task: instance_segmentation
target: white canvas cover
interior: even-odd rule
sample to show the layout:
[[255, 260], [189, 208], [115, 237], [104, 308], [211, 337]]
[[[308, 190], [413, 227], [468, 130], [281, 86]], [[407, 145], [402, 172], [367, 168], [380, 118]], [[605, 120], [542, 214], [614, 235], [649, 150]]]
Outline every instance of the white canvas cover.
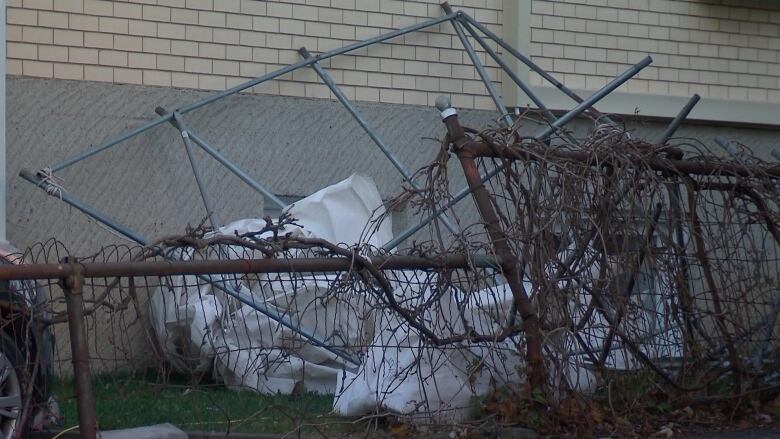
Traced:
[[[150, 305], [156, 334], [166, 357], [175, 368], [184, 371], [204, 371], [211, 370], [229, 386], [251, 388], [263, 393], [291, 392], [299, 381], [307, 390], [328, 393], [334, 393], [337, 374], [350, 364], [334, 354], [309, 343], [299, 335], [248, 305], [241, 303], [194, 275], [169, 278], [169, 288], [161, 288], [154, 293]], [[263, 275], [251, 282], [231, 276], [211, 276], [212, 283], [231, 289], [260, 302], [272, 312], [286, 317], [294, 324], [323, 340], [331, 340], [335, 346], [361, 345], [365, 335], [360, 331], [365, 319], [357, 317], [365, 307], [366, 296], [358, 292], [342, 291], [336, 300], [325, 301], [316, 299], [326, 296], [336, 275], [307, 276], [304, 280], [286, 275]], [[304, 227], [287, 226], [283, 232], [302, 236], [322, 238], [334, 243], [366, 244], [380, 246], [392, 238], [392, 225], [388, 218], [371, 234], [365, 233], [373, 218], [384, 213], [383, 202], [372, 180], [356, 173], [343, 181], [323, 189], [285, 209]], [[267, 224], [261, 219], [243, 219], [225, 226], [214, 233], [228, 235], [242, 234], [260, 230]], [[183, 252], [181, 259], [189, 259], [193, 253]], [[226, 251], [227, 256], [244, 253]]]
[[[467, 417], [474, 397], [488, 394], [493, 388], [522, 383], [524, 366], [522, 337], [482, 343], [463, 342], [437, 347], [425, 341], [416, 330], [359, 284], [345, 284], [334, 274], [306, 275], [270, 274], [244, 279], [231, 276], [213, 276], [208, 283], [194, 276], [170, 277], [168, 287], [156, 290], [151, 302], [153, 324], [165, 356], [175, 368], [184, 371], [212, 371], [217, 379], [234, 388], [248, 388], [263, 393], [291, 393], [297, 389], [334, 395], [334, 412], [341, 415], [359, 415], [379, 410], [456, 421]], [[376, 248], [393, 239], [389, 217], [373, 230], [373, 220], [385, 213], [378, 190], [370, 178], [357, 174], [317, 192], [286, 209], [302, 227], [287, 226], [283, 233], [318, 238], [351, 247], [362, 243]], [[444, 292], [403, 282], [404, 276], [433, 277], [438, 273], [394, 272], [396, 299], [408, 308], [427, 302], [424, 324], [442, 338], [464, 332], [467, 326], [482, 334], [498, 333], [505, 327], [513, 296], [505, 283], [466, 293], [450, 285]], [[579, 391], [592, 391], [598, 383], [596, 374], [586, 367], [589, 359], [571, 334], [566, 334], [555, 369], [561, 385]], [[215, 284], [241, 294], [336, 348], [353, 353], [359, 361], [358, 366], [313, 343], [259, 311], [224, 294]], [[656, 302], [642, 304], [645, 311], [628, 317], [658, 328], [659, 324], [650, 321], [665, 312], [666, 301], [658, 299], [659, 291], [642, 291], [635, 300]], [[590, 347], [600, 348], [609, 328], [599, 313], [594, 313], [579, 335]], [[679, 332], [667, 326], [640, 347], [652, 358], [660, 355], [652, 349], [666, 341], [666, 352], [677, 353]], [[240, 235], [261, 230], [267, 223], [259, 219], [243, 219], [217, 230], [215, 234]], [[633, 369], [637, 361], [617, 340], [606, 361], [615, 369]], [[592, 299], [582, 291], [573, 303], [572, 314]], [[418, 285], [437, 285], [435, 279], [424, 280]], [[179, 257], [187, 260], [194, 255], [186, 250]], [[227, 254], [246, 257], [243, 250]], [[534, 286], [526, 281], [525, 290], [532, 291]]]

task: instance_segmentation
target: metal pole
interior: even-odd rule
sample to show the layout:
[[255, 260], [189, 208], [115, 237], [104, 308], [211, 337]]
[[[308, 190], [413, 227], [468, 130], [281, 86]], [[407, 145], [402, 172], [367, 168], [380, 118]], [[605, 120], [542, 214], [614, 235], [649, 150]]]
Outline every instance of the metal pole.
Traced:
[[269, 190], [265, 187], [253, 179], [245, 172], [231, 162], [218, 151], [203, 139], [193, 132], [190, 132], [190, 136], [192, 140], [215, 159], [226, 167], [249, 186], [261, 194], [266, 198], [281, 208], [287, 207], [287, 204], [285, 203]]
[[[434, 209], [433, 213], [427, 216], [420, 222], [416, 225], [408, 228], [396, 236], [389, 242], [382, 247], [383, 250], [390, 251], [394, 249], [404, 241], [416, 233], [432, 221], [434, 217], [441, 214], [451, 208], [470, 194], [470, 189], [467, 185], [459, 191], [446, 203], [440, 209]], [[484, 182], [490, 179], [499, 173], [503, 168], [497, 167], [486, 173], [482, 180]]]
[[[512, 126], [513, 122], [511, 118], [507, 113], [507, 109], [494, 86], [487, 72], [478, 57], [472, 45], [469, 43], [460, 26], [460, 22], [456, 20], [450, 20], [451, 24], [474, 66], [499, 112], [508, 126]], [[446, 1], [440, 4], [440, 5], [447, 15], [453, 15], [452, 7]]]
[[[524, 55], [486, 27], [464, 12], [458, 11], [455, 16], [461, 17], [466, 20], [472, 25], [478, 29], [484, 34], [501, 46], [520, 61], [553, 85], [565, 94], [577, 102], [581, 104], [584, 100], [578, 95], [536, 64], [529, 58]], [[615, 126], [615, 123], [595, 109], [589, 109], [589, 112], [599, 119], [602, 119]]]
[[65, 203], [77, 209], [114, 230], [133, 241], [144, 244], [147, 240], [122, 224], [108, 217], [69, 193], [62, 190], [51, 185], [37, 174], [27, 169], [22, 169], [19, 174], [22, 178], [48, 192], [52, 189], [51, 195], [61, 199]]
[[172, 118], [172, 114], [168, 116], [154, 120], [117, 136], [91, 149], [76, 155], [50, 167], [53, 174], [72, 165], [93, 156], [130, 138], [164, 123], [168, 121]]
[[635, 75], [640, 71], [652, 63], [652, 58], [649, 55], [631, 67], [602, 88], [586, 99], [581, 103], [558, 119], [548, 127], [539, 132], [535, 137], [539, 140], [544, 139], [555, 131], [563, 126], [586, 110], [590, 108], [597, 102], [619, 87], [629, 79]]
[[484, 39], [477, 34], [467, 21], [463, 20], [460, 22], [469, 33], [502, 69], [512, 80], [534, 103], [542, 112], [547, 119], [552, 122], [556, 119], [554, 114], [550, 111], [537, 95], [523, 82], [511, 68], [487, 43]]
[[444, 102], [436, 102], [446, 126], [449, 138], [452, 142], [454, 151], [458, 157], [478, 211], [484, 223], [493, 250], [501, 262], [502, 274], [510, 288], [517, 310], [521, 315], [526, 344], [527, 362], [527, 373], [530, 390], [535, 391], [541, 390], [545, 381], [545, 375], [542, 354], [542, 339], [536, 309], [523, 287], [522, 279], [523, 275], [520, 269], [518, 257], [511, 249], [506, 235], [502, 229], [499, 218], [489, 194], [480, 175], [475, 154], [463, 147], [469, 140], [458, 120], [457, 112], [450, 106], [445, 106]]
[[[228, 96], [235, 94], [247, 89], [309, 65], [313, 62], [327, 59], [400, 36], [439, 24], [454, 18], [455, 14], [451, 14], [436, 18], [394, 31], [323, 53], [310, 60], [305, 60], [289, 65], [270, 73], [261, 76], [180, 108], [179, 113], [185, 114]], [[169, 121], [174, 116], [171, 114], [152, 121], [109, 140], [91, 149], [59, 163], [51, 166], [52, 172], [57, 172], [74, 164], [97, 154], [129, 138]]]
[[[510, 78], [534, 103], [542, 112], [545, 118], [550, 122], [557, 120], [555, 116], [538, 97], [517, 75], [506, 63], [469, 25], [464, 19], [461, 24], [470, 34], [496, 62]], [[580, 144], [577, 140], [568, 133], [563, 133], [572, 144]]]
[[657, 141], [658, 145], [663, 145], [667, 143], [690, 113], [695, 106], [700, 101], [700, 97], [698, 94], [694, 94], [671, 122]]
[[[637, 73], [652, 61], [650, 57], [647, 57], [635, 65], [588, 98], [579, 105], [565, 114], [554, 122], [549, 128], [543, 130], [535, 136], [536, 140], [542, 141], [553, 132], [564, 125], [595, 104], [613, 90], [621, 85]], [[428, 220], [425, 221], [409, 228], [383, 247], [383, 249], [388, 250], [395, 248], [405, 239], [411, 236], [425, 226]], [[467, 185], [454, 195], [451, 201], [435, 213], [437, 214], [450, 208], [459, 201], [471, 193], [471, 189]], [[486, 173], [480, 180], [484, 183], [503, 170], [506, 165], [502, 163]]]
[[[59, 263], [33, 264], [10, 264], [0, 265], [0, 280], [23, 280], [62, 279], [78, 273], [85, 278], [199, 275], [239, 274], [262, 273], [266, 274], [279, 273], [331, 273], [352, 270], [360, 267], [354, 258], [338, 256], [335, 257], [236, 259], [224, 260], [146, 260], [126, 262], [83, 262], [76, 266]], [[386, 254], [365, 258], [373, 265], [382, 270], [424, 270], [484, 268], [497, 268], [501, 261], [492, 255], [453, 253], [434, 257], [426, 257], [406, 255]]]
[[[92, 387], [90, 367], [90, 357], [83, 312], [83, 277], [75, 266], [74, 273], [63, 279], [62, 284], [67, 306], [68, 324], [74, 372], [74, 387], [77, 403], [80, 437], [84, 439], [95, 439], [97, 435], [97, 423], [94, 408], [94, 396]], [[61, 263], [77, 265], [77, 259], [68, 257], [64, 259]]]
[[200, 137], [192, 130], [188, 130], [188, 135], [192, 141], [219, 162], [250, 187], [281, 208], [287, 207], [287, 205], [269, 190], [251, 177], [228, 159], [206, 141]]
[[[196, 162], [193, 152], [189, 134], [185, 123], [182, 117], [178, 112], [174, 111], [171, 123], [179, 132], [184, 144], [186, 153], [190, 163], [202, 201], [211, 225], [212, 229], [216, 230], [220, 225], [210, 201], [199, 171]], [[160, 115], [167, 113], [163, 108], [158, 107], [154, 110]]]
[[[215, 287], [282, 325], [298, 333], [315, 345], [321, 347], [354, 364], [359, 364], [355, 359], [348, 355], [318, 339], [314, 335], [302, 330], [264, 305], [256, 303], [254, 299], [245, 297], [239, 292], [222, 286], [205, 276], [197, 276], [202, 280], [210, 283]], [[105, 216], [80, 200], [63, 191], [58, 194], [61, 200], [141, 245], [148, 246], [150, 242], [123, 225]], [[47, 184], [41, 178], [27, 170], [22, 170], [19, 175], [26, 180], [38, 186], [43, 186]]]
[[[328, 73], [326, 72], [318, 62], [314, 62], [311, 66], [323, 81], [373, 141], [413, 188], [418, 190], [421, 188], [414, 182], [412, 174], [408, 169], [390, 150], [381, 138], [377, 135], [375, 130], [368, 124], [369, 123], [335, 83]], [[457, 229], [447, 217], [442, 214], [442, 222], [452, 234], [457, 234]], [[305, 47], [300, 47], [299, 52], [304, 59], [308, 59], [312, 56]]]

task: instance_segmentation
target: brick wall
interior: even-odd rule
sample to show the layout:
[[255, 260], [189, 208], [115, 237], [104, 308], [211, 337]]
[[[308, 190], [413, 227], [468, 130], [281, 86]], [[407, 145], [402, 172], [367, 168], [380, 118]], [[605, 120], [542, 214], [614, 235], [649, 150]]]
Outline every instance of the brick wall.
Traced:
[[[81, 0], [7, 0], [7, 73], [14, 75], [205, 89], [223, 89], [299, 60], [297, 49], [304, 45], [312, 52], [321, 52], [441, 15], [439, 0], [142, 0], [116, 1]], [[424, 31], [336, 58], [323, 64], [349, 98], [366, 101], [430, 105], [441, 92], [451, 94], [455, 104], [462, 107], [494, 108], [449, 23]], [[311, 97], [331, 97], [330, 92], [309, 68], [254, 88], [254, 92]], [[462, 0], [450, 2], [501, 33], [501, 0]], [[501, 76], [494, 64], [488, 63], [490, 75], [498, 82]]]
[[[532, 35], [531, 52], [536, 62], [573, 88], [597, 89], [618, 73], [648, 54], [654, 57], [654, 63], [622, 87], [621, 91], [690, 97], [694, 92], [709, 98], [780, 103], [780, 2], [674, 0], [533, 0], [532, 5]], [[532, 74], [532, 85], [542, 85], [541, 78]]]

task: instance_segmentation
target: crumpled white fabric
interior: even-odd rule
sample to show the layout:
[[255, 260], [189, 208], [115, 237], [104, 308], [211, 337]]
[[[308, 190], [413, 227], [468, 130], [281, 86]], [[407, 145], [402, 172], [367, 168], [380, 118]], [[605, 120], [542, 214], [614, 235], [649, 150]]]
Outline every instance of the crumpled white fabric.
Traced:
[[[273, 313], [282, 316], [295, 326], [338, 348], [365, 344], [364, 326], [372, 323], [364, 318], [367, 297], [365, 293], [348, 289], [332, 290], [337, 274], [309, 275], [304, 278], [288, 274], [252, 276], [253, 283], [236, 276], [211, 276], [208, 283], [195, 276], [169, 277], [167, 286], [157, 290], [151, 298], [151, 313], [155, 332], [166, 357], [175, 368], [182, 371], [212, 371], [229, 386], [250, 388], [263, 393], [290, 393], [298, 384], [310, 391], [334, 393], [337, 372], [356, 366], [323, 348], [314, 345], [298, 334], [253, 308], [229, 296], [213, 284], [235, 291]], [[392, 225], [389, 217], [368, 234], [373, 220], [384, 213], [383, 202], [373, 181], [363, 175], [355, 174], [345, 180], [317, 192], [285, 209], [304, 227], [286, 226], [284, 233], [321, 238], [333, 243], [362, 244], [378, 247], [392, 239]], [[259, 231], [266, 225], [263, 219], [244, 219], [222, 227], [216, 234], [231, 235]], [[227, 248], [225, 257], [243, 257], [243, 251], [231, 251]], [[192, 258], [192, 251], [179, 255], [184, 260]]]
[[[468, 416], [474, 397], [487, 394], [493, 389], [522, 383], [524, 364], [522, 337], [483, 343], [464, 342], [435, 347], [359, 282], [350, 283], [336, 274], [298, 275], [288, 274], [251, 275], [252, 282], [237, 276], [211, 276], [210, 283], [193, 276], [171, 277], [152, 297], [151, 305], [154, 328], [165, 356], [177, 370], [211, 372], [231, 388], [248, 388], [263, 393], [290, 393], [298, 389], [335, 395], [333, 406], [335, 414], [355, 416], [380, 410], [456, 422]], [[284, 232], [352, 246], [359, 243], [379, 247], [392, 239], [392, 228], [389, 217], [376, 227], [371, 221], [384, 213], [383, 202], [373, 182], [365, 176], [355, 175], [299, 201], [287, 210], [303, 227], [288, 226]], [[513, 300], [507, 284], [495, 285], [470, 293], [450, 285], [446, 291], [433, 291], [436, 273], [419, 272], [393, 272], [395, 298], [407, 308], [430, 301], [422, 318], [428, 328], [442, 338], [465, 332], [467, 326], [479, 334], [495, 334], [505, 328]], [[626, 317], [634, 320], [634, 326], [659, 329], [656, 335], [639, 345], [650, 358], [679, 354], [679, 329], [657, 318], [668, 314], [668, 301], [652, 289], [634, 296], [644, 311]], [[589, 359], [571, 333], [564, 335], [556, 367], [561, 387], [587, 392], [597, 388], [597, 374], [588, 367]], [[290, 323], [334, 347], [358, 356], [359, 366], [315, 344], [256, 309], [225, 294], [216, 285], [234, 291], [272, 313], [284, 316]], [[590, 348], [600, 350], [610, 325], [595, 311], [579, 334]], [[638, 361], [616, 339], [606, 361], [614, 369], [634, 369]], [[218, 234], [232, 235], [262, 230], [265, 220], [243, 219], [219, 229]], [[572, 304], [573, 317], [592, 300], [585, 292], [578, 293]], [[192, 259], [192, 251], [182, 251], [180, 259]], [[236, 257], [242, 253], [226, 249], [226, 255]], [[404, 277], [424, 282], [403, 282]], [[526, 281], [525, 289], [531, 291], [533, 286]]]
[[[420, 334], [398, 315], [390, 310], [384, 310], [375, 322], [374, 339], [358, 372], [345, 372], [339, 376], [333, 409], [339, 415], [352, 415], [376, 411], [389, 411], [400, 414], [436, 418], [440, 421], [457, 421], [468, 417], [474, 397], [485, 395], [497, 386], [520, 383], [523, 378], [522, 371], [523, 359], [512, 339], [488, 343], [474, 343], [464, 342], [447, 346], [436, 346], [424, 341]], [[507, 285], [500, 285], [469, 294], [451, 287], [440, 296], [423, 318], [429, 328], [441, 338], [464, 333], [465, 324], [481, 334], [498, 333], [506, 323], [506, 319], [512, 304], [512, 295]], [[418, 292], [419, 304], [431, 299], [432, 291], [428, 288]], [[409, 288], [396, 290], [397, 299], [409, 299]]]

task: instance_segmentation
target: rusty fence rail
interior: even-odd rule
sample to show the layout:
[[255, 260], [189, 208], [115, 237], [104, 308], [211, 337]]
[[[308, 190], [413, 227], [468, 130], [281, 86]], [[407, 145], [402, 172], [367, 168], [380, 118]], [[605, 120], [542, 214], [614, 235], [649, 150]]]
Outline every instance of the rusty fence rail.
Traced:
[[[486, 233], [464, 233], [446, 249], [435, 241], [391, 255], [369, 248], [346, 248], [313, 239], [287, 237], [269, 241], [223, 237], [184, 236], [147, 247], [107, 247], [87, 258], [61, 259], [67, 252], [58, 242], [40, 243], [15, 259], [25, 263], [0, 266], [0, 279], [12, 286], [33, 280], [42, 295], [29, 313], [54, 332], [58, 341], [51, 363], [65, 423], [77, 423], [83, 437], [93, 437], [97, 430], [134, 426], [133, 422], [172, 421], [186, 429], [258, 431], [283, 418], [294, 406], [304, 409], [277, 432], [346, 434], [345, 424], [366, 422], [331, 414], [406, 415], [448, 423], [468, 420], [476, 398], [513, 388], [517, 399], [530, 394], [553, 405], [573, 395], [594, 402], [629, 376], [651, 384], [633, 397], [640, 401], [652, 389], [672, 401], [728, 400], [778, 389], [779, 259], [777, 230], [779, 205], [770, 172], [744, 171], [711, 160], [705, 165], [717, 171], [697, 175], [654, 166], [668, 150], [626, 140], [620, 132], [582, 142], [589, 147], [588, 159], [552, 153], [542, 154], [534, 142], [501, 146], [496, 133], [465, 130], [459, 138], [457, 120], [447, 121], [453, 149], [464, 166]], [[280, 404], [241, 392], [225, 396], [214, 388], [249, 389], [260, 394], [321, 394], [302, 397], [271, 416], [263, 404]], [[168, 406], [188, 407], [188, 419], [159, 418], [172, 415], [153, 403], [165, 394]], [[138, 419], [118, 420], [111, 413], [118, 404], [140, 404]], [[500, 168], [495, 179], [482, 183], [480, 176]], [[257, 410], [237, 413], [236, 400]], [[392, 397], [404, 391], [409, 401]]]
[[[201, 388], [208, 389], [218, 383], [235, 388], [248, 388], [261, 393], [287, 392], [286, 384], [310, 383], [304, 369], [291, 371], [303, 375], [290, 379], [272, 369], [288, 365], [290, 357], [317, 367], [318, 361], [297, 352], [321, 348], [320, 356], [328, 350], [341, 354], [326, 361], [331, 369], [325, 383], [317, 381], [307, 390], [329, 394], [334, 393], [336, 366], [353, 371], [366, 361], [368, 349], [414, 347], [408, 333], [378, 342], [372, 337], [374, 320], [388, 319], [397, 331], [402, 322], [385, 315], [388, 309], [403, 314], [436, 344], [442, 347], [480, 337], [486, 341], [495, 338], [491, 328], [483, 328], [484, 335], [451, 328], [443, 333], [424, 327], [433, 315], [444, 309], [429, 293], [433, 288], [445, 290], [455, 285], [472, 290], [496, 285], [494, 256], [460, 254], [429, 257], [406, 255], [382, 255], [364, 258], [353, 250], [342, 249], [328, 255], [313, 251], [316, 245], [305, 244], [305, 254], [284, 252], [278, 257], [257, 259], [253, 247], [219, 243], [199, 249], [194, 260], [171, 260], [171, 254], [181, 249], [111, 247], [87, 258], [66, 257], [55, 263], [50, 260], [68, 253], [57, 241], [49, 241], [10, 259], [25, 263], [0, 266], [0, 281], [34, 280], [42, 297], [29, 313], [36, 320], [48, 325], [59, 339], [51, 362], [58, 394], [66, 423], [77, 420], [81, 436], [93, 438], [99, 430], [118, 426], [117, 421], [101, 419], [101, 406], [116, 404], [121, 395], [107, 396], [93, 389], [94, 380], [129, 370], [135, 376], [154, 376], [153, 382], [165, 386], [172, 373], [196, 390], [207, 373], [221, 374], [222, 378]], [[192, 317], [178, 313], [221, 301], [225, 308], [221, 318], [202, 323], [223, 334], [204, 337], [200, 346], [190, 335], [178, 334]], [[234, 346], [218, 340], [240, 332], [263, 317], [259, 311], [270, 302], [283, 318], [265, 320], [265, 328], [233, 341], [247, 345]], [[213, 421], [204, 413], [193, 426], [230, 430], [232, 419]], [[250, 374], [278, 375], [276, 379], [288, 382], [280, 386], [258, 384]], [[269, 360], [267, 351], [284, 350], [283, 357]], [[72, 395], [60, 382], [73, 378]], [[336, 322], [316, 320], [331, 311]], [[290, 430], [304, 429], [305, 422], [289, 425]], [[320, 345], [315, 336], [322, 337], [329, 345]], [[357, 327], [361, 330], [348, 336], [344, 333]], [[402, 367], [413, 369], [419, 367], [413, 362]], [[419, 379], [431, 379], [431, 370]], [[236, 358], [251, 350], [248, 358]], [[210, 408], [220, 410], [219, 401]], [[329, 296], [330, 304], [319, 303]], [[287, 328], [282, 327], [281, 321], [290, 322]], [[258, 366], [259, 361], [275, 365]], [[308, 308], [317, 308], [312, 317]], [[208, 318], [203, 313], [193, 319]], [[343, 336], [350, 340], [334, 340]]]

